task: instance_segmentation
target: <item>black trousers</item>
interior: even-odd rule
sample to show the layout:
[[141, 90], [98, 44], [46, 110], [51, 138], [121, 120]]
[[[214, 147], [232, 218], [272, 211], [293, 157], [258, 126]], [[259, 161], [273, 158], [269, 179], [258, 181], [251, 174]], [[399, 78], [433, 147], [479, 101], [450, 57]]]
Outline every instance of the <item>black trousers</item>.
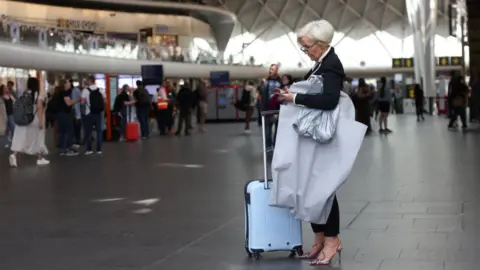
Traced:
[[257, 104], [256, 109], [257, 107], [257, 115], [258, 113], [257, 120], [258, 126], [261, 126], [262, 125], [261, 118], [261, 112], [260, 105]]
[[335, 237], [339, 235], [340, 231], [340, 217], [338, 201], [335, 195], [333, 202], [331, 211], [327, 220], [326, 224], [317, 224], [311, 223], [311, 226], [314, 233], [321, 233], [323, 232], [325, 237]]
[[197, 103], [195, 110], [196, 108], [196, 114], [197, 124], [200, 124], [201, 115], [202, 113], [199, 103]]
[[424, 114], [423, 102], [422, 102], [418, 104], [416, 104], [416, 114], [418, 119], [420, 118], [424, 118], [423, 114]]
[[453, 107], [452, 113], [449, 124], [449, 128], [450, 126], [451, 128], [457, 119], [459, 115], [462, 123], [463, 128], [464, 127], [467, 127], [466, 116], [466, 108], [464, 107]]
[[174, 109], [173, 107], [169, 107], [167, 110], [167, 114], [168, 114], [167, 118], [166, 127], [168, 132], [172, 131], [173, 130], [175, 121], [173, 111], [174, 113]]
[[81, 134], [82, 128], [82, 120], [80, 119], [74, 119], [74, 143], [78, 145], [84, 144], [83, 143]]
[[51, 113], [46, 113], [46, 128], [53, 127], [54, 127], [55, 119], [56, 118], [55, 114]]
[[454, 109], [453, 102], [453, 98], [451, 97], [447, 97], [448, 111], [448, 116], [451, 118], [453, 115]]
[[156, 115], [156, 119], [158, 127], [160, 134], [166, 134], [167, 132], [167, 127], [169, 120], [169, 110], [167, 109], [159, 110], [158, 108], [155, 113]]
[[145, 138], [149, 137], [150, 130], [149, 123], [150, 107], [137, 107], [136, 110], [137, 118], [140, 125], [141, 132], [141, 136]]
[[177, 127], [177, 134], [179, 134], [184, 128], [184, 133], [187, 134], [189, 133], [190, 119], [191, 113], [190, 115], [190, 110], [186, 108], [179, 110], [178, 124]]

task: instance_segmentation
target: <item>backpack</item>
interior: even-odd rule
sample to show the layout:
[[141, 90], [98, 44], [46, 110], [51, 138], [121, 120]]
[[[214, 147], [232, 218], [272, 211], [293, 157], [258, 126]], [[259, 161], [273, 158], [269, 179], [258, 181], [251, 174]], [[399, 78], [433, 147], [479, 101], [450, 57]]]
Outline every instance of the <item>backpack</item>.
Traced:
[[93, 113], [100, 113], [104, 111], [105, 107], [105, 101], [102, 94], [99, 90], [92, 91], [91, 89], [87, 89], [89, 92], [89, 104], [90, 112]]
[[14, 104], [13, 112], [13, 116], [15, 124], [20, 126], [24, 126], [28, 125], [33, 122], [35, 116], [34, 105], [34, 99], [31, 92], [29, 91], [25, 91], [22, 95]]
[[138, 101], [138, 105], [143, 106], [151, 106], [151, 98], [149, 93], [146, 89], [142, 88], [139, 88], [138, 90], [137, 88], [139, 100]]

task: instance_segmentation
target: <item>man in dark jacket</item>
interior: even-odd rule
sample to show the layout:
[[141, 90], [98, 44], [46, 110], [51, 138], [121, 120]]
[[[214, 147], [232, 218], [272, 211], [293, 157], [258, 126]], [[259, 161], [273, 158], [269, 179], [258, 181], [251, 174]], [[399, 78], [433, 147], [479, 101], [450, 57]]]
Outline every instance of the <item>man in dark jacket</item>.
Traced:
[[468, 104], [468, 88], [464, 81], [463, 76], [457, 75], [451, 79], [450, 84], [450, 89], [451, 105], [449, 104], [452, 108], [452, 113], [448, 127], [450, 129], [455, 128], [455, 124], [459, 115], [462, 123], [462, 128], [464, 131], [467, 127], [466, 118], [466, 108]]
[[141, 80], [136, 81], [137, 89], [133, 93], [134, 100], [136, 111], [137, 118], [140, 124], [141, 133], [142, 135], [142, 139], [145, 139], [149, 137], [149, 133], [150, 129], [149, 124], [149, 119], [150, 111], [152, 107], [151, 98], [149, 92], [145, 88]]
[[178, 137], [181, 133], [183, 126], [184, 128], [184, 133], [186, 136], [190, 135], [189, 130], [191, 109], [194, 103], [194, 95], [190, 88], [189, 84], [186, 82], [181, 88], [181, 89], [178, 93], [176, 99], [177, 107], [179, 111], [178, 125], [176, 134]]
[[[259, 102], [261, 111], [276, 110], [277, 108], [270, 107], [271, 103], [271, 99], [276, 95], [274, 89], [281, 88], [282, 83], [281, 78], [278, 73], [278, 65], [274, 64], [270, 66], [269, 73], [268, 77], [263, 80], [260, 89], [260, 98]], [[267, 151], [272, 151], [274, 146], [274, 141], [272, 129], [275, 122], [272, 116], [265, 118], [265, 125], [266, 147]]]

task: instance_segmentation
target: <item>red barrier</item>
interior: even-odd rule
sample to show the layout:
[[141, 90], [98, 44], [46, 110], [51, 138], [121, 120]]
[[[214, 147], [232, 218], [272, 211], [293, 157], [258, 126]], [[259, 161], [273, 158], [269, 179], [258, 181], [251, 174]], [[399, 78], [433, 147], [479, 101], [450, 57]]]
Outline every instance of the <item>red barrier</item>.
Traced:
[[436, 97], [436, 101], [437, 111], [438, 115], [448, 115], [448, 99], [444, 96], [437, 95]]

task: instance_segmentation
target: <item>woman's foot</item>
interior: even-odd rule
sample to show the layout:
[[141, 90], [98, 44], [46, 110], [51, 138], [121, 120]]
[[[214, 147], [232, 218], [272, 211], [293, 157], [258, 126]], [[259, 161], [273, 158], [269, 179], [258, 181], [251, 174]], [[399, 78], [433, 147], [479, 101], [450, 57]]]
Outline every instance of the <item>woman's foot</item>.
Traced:
[[334, 256], [338, 253], [339, 255], [339, 262], [341, 262], [341, 257], [342, 245], [340, 239], [337, 237], [331, 237], [329, 240], [328, 237], [325, 241], [324, 246], [317, 258], [311, 262], [311, 265], [326, 265], [330, 264]]
[[11, 167], [16, 168], [17, 166], [17, 159], [15, 154], [11, 154], [9, 157], [9, 163]]
[[42, 157], [43, 158], [37, 159], [37, 165], [40, 166], [44, 166], [50, 164], [50, 161], [49, 161]]
[[306, 253], [301, 256], [299, 256], [300, 259], [311, 260], [317, 258], [323, 248], [323, 244], [314, 244], [312, 247], [311, 251]]

